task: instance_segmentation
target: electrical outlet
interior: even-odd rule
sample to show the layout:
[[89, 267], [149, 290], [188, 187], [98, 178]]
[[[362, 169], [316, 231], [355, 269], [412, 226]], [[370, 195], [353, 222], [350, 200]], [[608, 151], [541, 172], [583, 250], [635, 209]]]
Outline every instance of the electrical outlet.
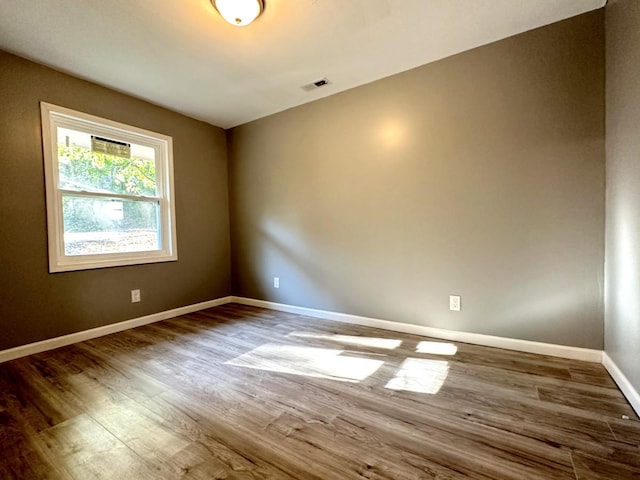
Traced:
[[279, 277], [273, 277], [273, 287], [275, 288], [279, 288], [280, 284], [280, 282]]
[[449, 304], [450, 310], [455, 311], [461, 311], [461, 297], [458, 295], [451, 295], [449, 298]]
[[131, 303], [137, 303], [141, 301], [140, 289], [135, 289], [133, 290], [131, 290]]

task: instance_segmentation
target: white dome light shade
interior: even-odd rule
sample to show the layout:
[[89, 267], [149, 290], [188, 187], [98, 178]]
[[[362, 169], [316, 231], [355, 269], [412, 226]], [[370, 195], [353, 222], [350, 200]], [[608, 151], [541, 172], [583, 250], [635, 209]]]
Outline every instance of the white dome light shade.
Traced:
[[261, 13], [263, 9], [263, 4], [262, 0], [212, 0], [212, 3], [224, 19], [229, 23], [236, 26], [246, 26], [255, 20]]

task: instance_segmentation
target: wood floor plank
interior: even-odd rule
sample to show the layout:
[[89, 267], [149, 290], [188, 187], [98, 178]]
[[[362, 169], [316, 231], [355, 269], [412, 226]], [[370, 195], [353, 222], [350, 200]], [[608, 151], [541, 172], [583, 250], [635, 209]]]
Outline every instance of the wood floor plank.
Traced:
[[594, 412], [599, 412], [606, 416], [614, 418], [624, 415], [637, 419], [635, 412], [626, 400], [617, 395], [601, 394], [597, 394], [593, 392], [578, 391], [569, 387], [552, 388], [538, 387], [539, 397], [542, 401], [575, 407]]
[[580, 453], [573, 453], [572, 455], [575, 466], [577, 479], [580, 480], [631, 480], [640, 478], [640, 466], [636, 465], [630, 465], [614, 462], [600, 458]]
[[265, 426], [272, 422], [265, 423], [260, 418], [261, 411], [253, 410], [239, 419], [238, 415], [232, 420], [221, 414], [219, 408], [211, 403], [195, 402], [179, 393], [168, 392], [160, 395], [164, 401], [191, 416], [195, 416], [201, 413], [205, 415], [212, 426], [207, 434], [218, 443], [222, 444], [239, 455], [255, 463], [268, 469], [269, 475], [265, 478], [308, 478], [312, 480], [327, 478], [343, 478], [332, 471], [330, 467], [321, 463], [314, 464], [314, 470], [310, 469], [309, 459], [317, 460], [298, 450], [283, 449], [279, 439], [265, 434]]
[[635, 479], [640, 471], [640, 422], [602, 365], [427, 338], [245, 306], [228, 304], [17, 360], [0, 365], [0, 479], [232, 479], [255, 480], [442, 479], [522, 480], [527, 479]]
[[[338, 418], [329, 423], [310, 422], [289, 414], [284, 414], [269, 426], [269, 431], [275, 431], [282, 439], [282, 443], [290, 443], [297, 449], [297, 444], [310, 445], [328, 455], [331, 463], [342, 463], [344, 470], [343, 475], [355, 478], [390, 479], [437, 478], [445, 479], [456, 478], [459, 473], [455, 470], [428, 460], [407, 450], [403, 451], [392, 451], [389, 445], [374, 434]], [[419, 463], [420, 467], [414, 465]]]
[[8, 410], [4, 410], [0, 415], [0, 442], [2, 457], [0, 464], [0, 479], [27, 479], [31, 478], [54, 479], [72, 479], [63, 467], [52, 462], [40, 451], [36, 432], [23, 422], [21, 416], [12, 416]]
[[[356, 391], [351, 391], [347, 394], [356, 397], [351, 404], [355, 405], [339, 416], [342, 420], [346, 415], [350, 415], [352, 424], [355, 418], [367, 425], [367, 430], [371, 431], [377, 424], [382, 424], [387, 428], [394, 424], [394, 430], [411, 429], [413, 438], [426, 438], [430, 443], [437, 442], [447, 446], [444, 450], [449, 454], [456, 449], [460, 449], [460, 455], [464, 456], [469, 452], [474, 452], [483, 459], [480, 463], [486, 463], [487, 459], [494, 459], [493, 464], [499, 464], [498, 457], [505, 459], [510, 456], [512, 463], [519, 462], [522, 470], [526, 470], [525, 458], [535, 465], [538, 471], [542, 471], [543, 465], [560, 475], [556, 478], [571, 478], [572, 472], [568, 451], [550, 445], [545, 442], [518, 435], [514, 435], [502, 430], [469, 422], [465, 417], [448, 416], [426, 409], [421, 409], [419, 405], [406, 402], [398, 402], [396, 398], [385, 399], [379, 396], [365, 396]], [[497, 478], [511, 478], [503, 471]], [[547, 478], [555, 478], [551, 474], [547, 474]]]
[[84, 414], [61, 423], [44, 431], [39, 434], [47, 449], [51, 458], [55, 458], [74, 478], [91, 479], [104, 479], [131, 478], [150, 479], [157, 478], [155, 469], [146, 463], [113, 435], [87, 415]]
[[221, 478], [247, 478], [254, 479], [268, 478], [277, 472], [278, 478], [289, 479], [294, 478], [279, 470], [274, 470], [269, 463], [264, 462], [257, 458], [250, 458], [226, 444], [228, 440], [220, 430], [215, 422], [204, 412], [194, 410], [193, 401], [186, 404], [176, 399], [165, 399], [160, 396], [145, 402], [145, 407], [163, 417], [166, 423], [186, 437], [191, 439], [192, 443], [172, 457], [182, 470], [197, 477], [208, 472], [214, 472]]
[[614, 420], [609, 418], [608, 423], [617, 440], [627, 442], [633, 445], [640, 446], [640, 421], [635, 421], [630, 419]]

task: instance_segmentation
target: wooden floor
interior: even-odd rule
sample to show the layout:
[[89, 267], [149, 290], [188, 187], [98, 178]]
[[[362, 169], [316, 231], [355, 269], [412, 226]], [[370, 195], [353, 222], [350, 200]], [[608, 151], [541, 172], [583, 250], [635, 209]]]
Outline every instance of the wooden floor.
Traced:
[[117, 479], [429, 479], [640, 479], [640, 422], [601, 365], [436, 340], [231, 304], [2, 364], [0, 368], [0, 479]]

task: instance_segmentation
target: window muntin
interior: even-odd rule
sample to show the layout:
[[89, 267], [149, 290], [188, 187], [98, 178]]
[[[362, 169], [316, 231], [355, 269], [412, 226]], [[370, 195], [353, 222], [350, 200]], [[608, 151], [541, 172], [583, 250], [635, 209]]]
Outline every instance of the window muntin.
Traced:
[[172, 141], [171, 137], [128, 126], [46, 103], [41, 103], [47, 197], [47, 211], [49, 242], [49, 267], [52, 272], [176, 260], [175, 216], [173, 204], [172, 159]]

